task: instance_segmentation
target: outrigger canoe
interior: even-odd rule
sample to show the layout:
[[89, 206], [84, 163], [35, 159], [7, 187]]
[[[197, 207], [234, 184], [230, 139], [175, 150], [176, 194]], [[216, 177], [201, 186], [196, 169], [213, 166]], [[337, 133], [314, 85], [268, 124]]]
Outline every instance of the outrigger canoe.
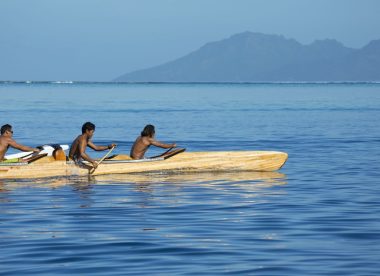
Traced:
[[[163, 172], [178, 171], [182, 172], [241, 171], [263, 171], [263, 172], [279, 170], [285, 163], [288, 157], [288, 153], [273, 151], [225, 151], [203, 152], [184, 152], [186, 149], [175, 149], [155, 157], [138, 160], [133, 160], [127, 155], [115, 155], [104, 160], [93, 173], [92, 175], [121, 174], [128, 174], [154, 172]], [[0, 163], [0, 179], [6, 179], [37, 178], [63, 176], [72, 176], [89, 175], [91, 170], [91, 166], [80, 166], [71, 161], [63, 161], [57, 160], [52, 156], [48, 156], [37, 156], [33, 159], [16, 163]]]

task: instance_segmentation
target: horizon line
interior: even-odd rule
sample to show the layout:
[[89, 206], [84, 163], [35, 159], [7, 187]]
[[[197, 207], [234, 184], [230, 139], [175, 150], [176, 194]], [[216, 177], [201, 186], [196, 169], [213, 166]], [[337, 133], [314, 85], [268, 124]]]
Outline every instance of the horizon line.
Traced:
[[69, 84], [139, 84], [143, 85], [150, 84], [207, 84], [205, 85], [214, 84], [380, 84], [380, 80], [368, 81], [268, 81], [244, 82], [246, 81], [238, 82], [233, 82], [227, 81], [223, 82], [217, 81], [205, 81], [183, 82], [159, 81], [136, 81], [132, 82], [124, 81], [126, 82], [118, 81], [74, 81], [68, 80], [64, 81], [56, 80], [53, 81], [49, 80], [41, 81], [21, 80], [17, 81], [5, 80], [0, 80], [0, 84], [53, 84], [57, 85], [64, 84], [62, 85]]

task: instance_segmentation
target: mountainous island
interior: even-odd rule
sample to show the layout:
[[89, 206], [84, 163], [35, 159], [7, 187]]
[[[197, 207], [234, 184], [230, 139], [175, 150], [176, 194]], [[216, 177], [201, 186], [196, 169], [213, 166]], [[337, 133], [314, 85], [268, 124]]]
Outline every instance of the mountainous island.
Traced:
[[279, 35], [269, 35], [260, 33], [244, 32], [223, 40], [206, 44], [198, 50], [176, 60], [154, 67], [125, 74], [115, 79], [116, 82], [343, 82], [347, 81], [352, 82], [380, 81], [380, 40], [375, 40], [360, 49], [347, 48], [341, 43], [333, 39], [318, 40], [308, 45], [304, 45], [293, 39], [288, 39]]

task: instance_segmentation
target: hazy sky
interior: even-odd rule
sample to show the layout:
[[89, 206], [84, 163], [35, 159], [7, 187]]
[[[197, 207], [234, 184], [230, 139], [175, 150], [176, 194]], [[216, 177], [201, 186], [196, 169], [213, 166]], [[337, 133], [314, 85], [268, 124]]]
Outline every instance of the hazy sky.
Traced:
[[380, 39], [380, 0], [148, 0], [0, 0], [0, 80], [71, 80], [108, 81], [128, 72], [153, 66], [175, 59], [199, 48], [206, 43], [227, 38], [234, 34], [249, 31], [283, 35], [289, 38], [293, 38], [304, 44], [308, 44], [317, 39], [334, 38], [349, 47], [360, 48], [371, 40]]

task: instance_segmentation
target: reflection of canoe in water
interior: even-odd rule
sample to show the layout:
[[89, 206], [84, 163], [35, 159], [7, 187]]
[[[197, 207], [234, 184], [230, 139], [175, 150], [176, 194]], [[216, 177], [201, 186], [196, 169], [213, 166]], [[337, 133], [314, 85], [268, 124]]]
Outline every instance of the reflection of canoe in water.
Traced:
[[[124, 174], [104, 175], [98, 175], [93, 179], [98, 183], [134, 183], [139, 184], [172, 183], [206, 183], [211, 182], [215, 184], [219, 183], [230, 182], [258, 181], [263, 182], [269, 181], [270, 182], [274, 181], [283, 182], [286, 180], [286, 175], [276, 171], [265, 172], [257, 171], [242, 171], [224, 172], [220, 171], [190, 172], [183, 172], [176, 171], [172, 172], [165, 172], [139, 173]], [[85, 181], [89, 181], [87, 177]]]
[[167, 185], [179, 187], [190, 185], [213, 187], [217, 189], [221, 186], [223, 190], [226, 184], [229, 187], [241, 188], [246, 191], [255, 191], [264, 188], [288, 184], [287, 183], [286, 175], [275, 171], [268, 172], [248, 171], [244, 171], [226, 172], [219, 171], [215, 172], [185, 172], [151, 173], [147, 173], [104, 175], [99, 175], [93, 178], [94, 184], [113, 185], [128, 184], [136, 184], [136, 189], [144, 191], [146, 189], [152, 189], [157, 185]]
[[[110, 159], [105, 160], [96, 170], [93, 175], [118, 174], [177, 171], [188, 172], [221, 171], [225, 172], [232, 171], [274, 171], [279, 169], [283, 166], [287, 159], [288, 155], [282, 152], [266, 151], [236, 151], [232, 152], [186, 152], [175, 155], [168, 155], [149, 159], [137, 160], [132, 160], [128, 155], [118, 155]], [[53, 157], [47, 156], [33, 162], [34, 163], [0, 164], [0, 178], [34, 178], [60, 176], [89, 175], [89, 169], [77, 166], [72, 162], [60, 161], [56, 161]]]
[[190, 185], [213, 187], [217, 188], [220, 186], [228, 185], [228, 187], [240, 187], [248, 191], [255, 191], [264, 188], [288, 184], [287, 183], [286, 175], [276, 171], [267, 172], [251, 171], [245, 171], [225, 172], [221, 171], [197, 172], [189, 172], [169, 171], [165, 172], [140, 173], [120, 174], [114, 174], [90, 176], [53, 177], [45, 178], [35, 178], [28, 181], [25, 179], [0, 180], [0, 193], [4, 183], [3, 189], [8, 190], [25, 187], [54, 188], [70, 185], [78, 189], [84, 190], [96, 184], [103, 185], [135, 185], [136, 189], [143, 191], [148, 190], [161, 185], [167, 185], [179, 187]]

